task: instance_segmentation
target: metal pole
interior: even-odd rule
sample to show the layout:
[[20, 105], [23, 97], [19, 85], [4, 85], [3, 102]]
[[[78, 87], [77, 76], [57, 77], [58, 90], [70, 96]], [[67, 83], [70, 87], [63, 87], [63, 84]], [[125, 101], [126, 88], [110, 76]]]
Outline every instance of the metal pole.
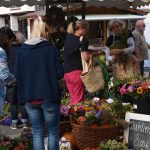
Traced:
[[67, 20], [68, 22], [69, 14], [69, 0], [67, 0]]
[[83, 0], [82, 2], [82, 19], [85, 19], [85, 12], [86, 4]]
[[49, 24], [50, 23], [49, 12], [49, 6], [52, 0], [45, 0], [46, 10], [46, 23]]

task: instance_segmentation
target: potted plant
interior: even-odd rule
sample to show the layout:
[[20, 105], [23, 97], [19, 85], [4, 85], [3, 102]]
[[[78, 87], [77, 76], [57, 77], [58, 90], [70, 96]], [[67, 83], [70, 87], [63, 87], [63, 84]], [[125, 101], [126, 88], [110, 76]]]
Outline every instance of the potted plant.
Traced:
[[[75, 105], [71, 107], [71, 116], [73, 124], [73, 128], [72, 132], [75, 137], [79, 149], [84, 149], [88, 147], [90, 147], [95, 148], [99, 146], [99, 142], [108, 139], [114, 139], [118, 137], [119, 136], [123, 135], [122, 130], [123, 132], [122, 122], [118, 121], [115, 117], [119, 117], [118, 112], [114, 112], [118, 109], [114, 109], [112, 105], [115, 101], [112, 100], [112, 103], [109, 102], [109, 100], [103, 99], [99, 99], [97, 100], [89, 100], [85, 101], [82, 103]], [[124, 109], [124, 107], [119, 107], [122, 109]], [[113, 112], [112, 110], [113, 108]]]
[[114, 85], [113, 90], [115, 94], [116, 97], [124, 102], [130, 102], [134, 104], [135, 112], [145, 114], [150, 114], [150, 108], [149, 110], [150, 100], [150, 82], [149, 80], [137, 79], [127, 78], [129, 79], [124, 79], [120, 80], [120, 78]]
[[128, 149], [125, 144], [126, 143], [119, 142], [115, 140], [110, 140], [100, 143], [100, 150], [128, 150]]

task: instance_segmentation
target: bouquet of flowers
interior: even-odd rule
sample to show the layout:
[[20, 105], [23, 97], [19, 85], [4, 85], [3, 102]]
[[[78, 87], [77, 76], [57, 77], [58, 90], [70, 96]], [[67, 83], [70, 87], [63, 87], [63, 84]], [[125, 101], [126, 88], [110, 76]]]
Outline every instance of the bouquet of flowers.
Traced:
[[123, 80], [119, 79], [114, 85], [113, 90], [115, 94], [116, 97], [122, 100], [123, 99], [125, 98], [138, 100], [143, 99], [147, 100], [150, 99], [150, 82], [149, 80], [135, 79], [130, 78], [126, 79], [121, 79]]
[[123, 105], [121, 101], [119, 100], [113, 99], [115, 100], [109, 99], [99, 99], [97, 100], [90, 100], [84, 101], [84, 102], [77, 105], [72, 106], [70, 112], [72, 120], [75, 123], [81, 125], [94, 127], [99, 126], [103, 126], [105, 127], [117, 125], [126, 126], [126, 123], [124, 119], [125, 117], [125, 113], [128, 112], [132, 112], [133, 110], [133, 109], [132, 105]]
[[124, 119], [125, 113], [127, 111], [132, 111], [132, 107], [131, 105], [125, 106], [123, 106], [121, 102], [116, 100], [108, 99], [100, 99], [96, 100], [90, 100], [84, 101], [84, 102], [77, 105], [72, 106], [70, 111], [73, 122], [79, 125], [90, 126], [94, 127], [99, 126], [106, 126], [104, 127], [113, 126], [119, 124], [123, 125], [122, 124], [120, 121], [118, 123], [118, 119]]

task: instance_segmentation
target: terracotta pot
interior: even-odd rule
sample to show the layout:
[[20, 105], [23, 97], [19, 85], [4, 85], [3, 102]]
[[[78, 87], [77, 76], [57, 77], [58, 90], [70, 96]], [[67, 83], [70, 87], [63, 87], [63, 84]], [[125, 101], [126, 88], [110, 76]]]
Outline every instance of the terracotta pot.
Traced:
[[63, 135], [68, 141], [69, 139], [69, 142], [73, 145], [77, 145], [74, 137], [72, 133], [68, 132], [67, 132]]

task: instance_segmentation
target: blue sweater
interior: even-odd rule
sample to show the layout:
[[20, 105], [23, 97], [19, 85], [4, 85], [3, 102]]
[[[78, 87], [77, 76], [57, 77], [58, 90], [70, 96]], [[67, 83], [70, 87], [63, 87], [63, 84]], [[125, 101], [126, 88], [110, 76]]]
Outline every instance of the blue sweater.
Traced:
[[59, 80], [64, 77], [63, 76], [63, 68], [60, 57], [59, 50], [52, 46], [49, 41], [43, 40], [41, 40], [38, 42], [33, 43], [27, 42], [21, 46], [18, 55], [16, 62], [15, 69], [15, 73], [17, 81], [18, 87], [18, 99], [20, 104], [25, 103], [32, 100], [39, 100], [48, 99], [55, 102], [60, 102], [60, 91], [58, 81]]

